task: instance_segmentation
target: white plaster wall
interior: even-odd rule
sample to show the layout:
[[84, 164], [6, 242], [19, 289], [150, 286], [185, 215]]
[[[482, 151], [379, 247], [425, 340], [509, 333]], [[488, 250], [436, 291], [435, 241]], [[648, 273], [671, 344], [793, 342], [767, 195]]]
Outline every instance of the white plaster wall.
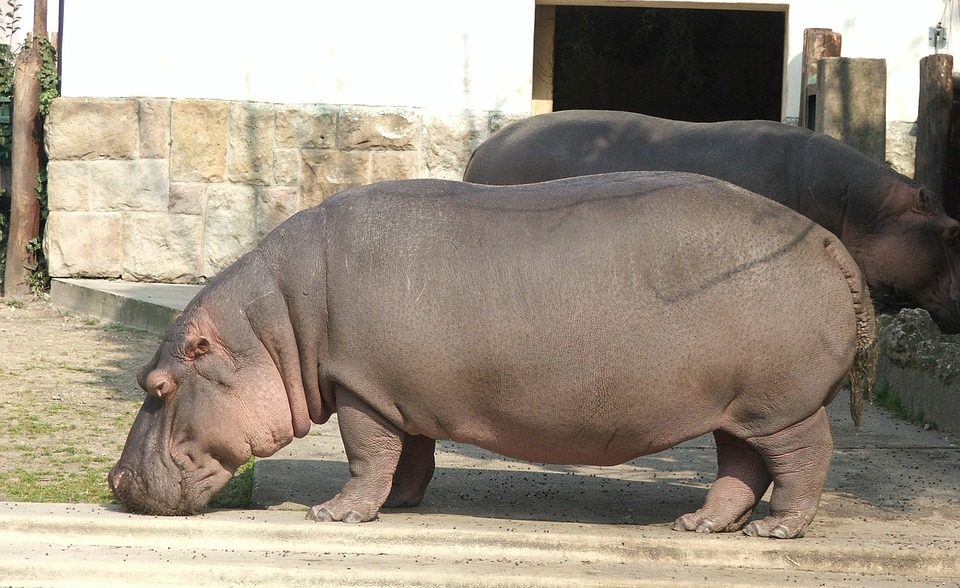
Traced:
[[[783, 2], [594, 0], [328, 0], [310, 2], [299, 0], [67, 0], [64, 17], [63, 95], [105, 97], [138, 96], [210, 98], [280, 102], [311, 102], [423, 107], [443, 111], [470, 109], [525, 113], [530, 111], [534, 3], [628, 5], [787, 10], [785, 118], [799, 115], [800, 67], [804, 28], [829, 27], [843, 34], [843, 56], [887, 59], [888, 71], [888, 121], [916, 119], [919, 59], [932, 52], [927, 41], [928, 28], [937, 24], [953, 0], [911, 0], [907, 2], [874, 2], [866, 0], [798, 0]], [[951, 47], [960, 50], [960, 28], [950, 33]]]
[[62, 92], [67, 96], [115, 97], [134, 96], [210, 98], [290, 103], [320, 103], [426, 107], [443, 111], [470, 109], [528, 112], [530, 99], [534, 0], [412, 0], [351, 0], [347, 1], [259, 0], [68, 0], [64, 13]]
[[800, 71], [803, 46], [803, 30], [807, 28], [829, 28], [842, 34], [842, 55], [846, 57], [882, 58], [887, 60], [887, 121], [912, 121], [916, 119], [919, 87], [919, 62], [921, 58], [934, 52], [928, 42], [928, 28], [936, 25], [942, 15], [944, 0], [911, 0], [907, 2], [874, 2], [863, 0], [798, 0], [790, 3], [788, 18], [788, 88], [786, 110], [786, 116], [797, 116], [799, 111]]

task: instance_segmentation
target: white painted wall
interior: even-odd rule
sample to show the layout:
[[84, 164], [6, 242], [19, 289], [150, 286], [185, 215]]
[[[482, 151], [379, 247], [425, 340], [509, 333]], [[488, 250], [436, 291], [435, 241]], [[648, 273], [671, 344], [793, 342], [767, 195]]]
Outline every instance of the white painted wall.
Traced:
[[[240, 0], [67, 0], [64, 12], [63, 95], [104, 97], [139, 96], [213, 98], [278, 102], [309, 102], [423, 107], [443, 111], [470, 109], [525, 113], [530, 110], [534, 0]], [[797, 117], [800, 95], [800, 58], [805, 27], [829, 27], [843, 34], [843, 55], [849, 57], [886, 58], [888, 67], [888, 121], [916, 119], [919, 59], [931, 52], [926, 33], [957, 0], [911, 0], [907, 2], [873, 2], [865, 0], [804, 0], [742, 3], [730, 0], [712, 2], [621, 0], [559, 0], [555, 3], [697, 7], [759, 8], [788, 11], [787, 70], [784, 117]], [[951, 48], [960, 51], [960, 21], [950, 34]]]
[[444, 111], [471, 109], [522, 112], [529, 111], [534, 0], [359, 0], [339, 1], [269, 0], [68, 0], [64, 10], [63, 95], [99, 97], [136, 96], [211, 98], [290, 103], [320, 103], [426, 107]]
[[[842, 34], [842, 55], [846, 57], [882, 58], [887, 60], [887, 121], [912, 121], [916, 119], [919, 87], [919, 62], [921, 58], [934, 52], [928, 42], [928, 28], [936, 25], [942, 14], [945, 0], [912, 0], [900, 2], [875, 2], [863, 0], [797, 0], [790, 3], [788, 18], [788, 88], [786, 110], [787, 116], [796, 116], [799, 111], [800, 73], [803, 44], [803, 30], [807, 28], [829, 28]], [[960, 50], [960, 37], [955, 47]], [[960, 68], [960, 55], [956, 64]], [[960, 27], [955, 34], [960, 36]]]

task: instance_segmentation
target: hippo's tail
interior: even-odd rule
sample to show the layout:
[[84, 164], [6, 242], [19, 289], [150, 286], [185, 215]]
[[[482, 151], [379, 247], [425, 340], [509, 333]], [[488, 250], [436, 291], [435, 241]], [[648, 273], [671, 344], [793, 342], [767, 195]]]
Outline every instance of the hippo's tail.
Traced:
[[859, 429], [862, 415], [864, 397], [871, 399], [875, 381], [878, 356], [876, 347], [877, 331], [874, 308], [866, 282], [855, 263], [846, 251], [831, 239], [826, 239], [825, 247], [842, 271], [851, 292], [856, 319], [857, 346], [852, 366], [849, 373], [850, 383], [850, 409], [855, 428]]

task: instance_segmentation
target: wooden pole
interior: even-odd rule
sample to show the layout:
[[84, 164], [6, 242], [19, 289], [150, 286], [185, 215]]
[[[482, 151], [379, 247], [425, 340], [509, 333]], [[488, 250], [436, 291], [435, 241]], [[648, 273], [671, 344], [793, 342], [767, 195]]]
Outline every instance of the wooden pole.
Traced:
[[819, 60], [828, 57], [837, 57], [841, 56], [842, 37], [840, 33], [834, 32], [830, 29], [818, 28], [804, 29], [803, 51], [801, 65], [801, 99], [799, 115], [799, 126], [813, 130], [817, 127], [814, 119], [816, 108], [817, 69]]
[[[924, 57], [920, 62], [920, 81], [915, 168], [915, 179], [924, 184], [929, 193], [942, 201], [947, 196], [945, 192], [947, 173], [948, 149], [953, 99], [953, 57], [947, 54], [937, 54]], [[943, 202], [947, 208], [952, 208], [954, 203]]]
[[28, 244], [39, 236], [40, 222], [40, 204], [36, 192], [37, 177], [39, 173], [42, 142], [38, 111], [40, 88], [37, 74], [41, 66], [39, 39], [46, 38], [47, 0], [35, 0], [34, 23], [34, 32], [16, 59], [14, 74], [11, 162], [11, 211], [4, 282], [4, 296], [20, 296], [30, 294], [29, 277], [37, 262], [35, 254], [28, 249]]

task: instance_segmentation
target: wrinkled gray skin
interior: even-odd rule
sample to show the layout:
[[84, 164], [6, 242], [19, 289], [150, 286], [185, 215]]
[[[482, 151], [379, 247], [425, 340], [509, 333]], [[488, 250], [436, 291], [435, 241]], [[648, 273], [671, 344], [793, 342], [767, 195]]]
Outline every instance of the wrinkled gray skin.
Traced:
[[[352, 476], [338, 495], [310, 510], [312, 520], [357, 522], [375, 519], [381, 506], [417, 505], [433, 472], [433, 438], [469, 443], [512, 457], [548, 463], [617, 464], [713, 431], [718, 445], [719, 473], [702, 509], [677, 519], [676, 528], [706, 532], [742, 529], [750, 535], [800, 537], [815, 515], [833, 447], [824, 408], [874, 335], [873, 310], [855, 264], [833, 235], [787, 208], [718, 180], [690, 174], [624, 173], [505, 188], [432, 180], [381, 183], [345, 192], [318, 207], [296, 214], [205, 287], [172, 325], [154, 359], [139, 372], [147, 397], [108, 481], [119, 500], [129, 511], [162, 514], [198, 512], [250, 455], [268, 456], [336, 412]], [[750, 511], [773, 481], [771, 516], [746, 524]]]
[[699, 173], [729, 181], [788, 206], [820, 224], [838, 236], [864, 272], [878, 309], [895, 311], [906, 306], [927, 309], [944, 332], [960, 333], [960, 223], [944, 214], [943, 207], [909, 179], [872, 160], [835, 139], [794, 126], [768, 121], [734, 121], [714, 123], [688, 123], [616, 111], [564, 111], [531, 117], [508, 126], [493, 135], [474, 152], [463, 180], [486, 184], [518, 184], [597, 173], [633, 170], [673, 170]]

